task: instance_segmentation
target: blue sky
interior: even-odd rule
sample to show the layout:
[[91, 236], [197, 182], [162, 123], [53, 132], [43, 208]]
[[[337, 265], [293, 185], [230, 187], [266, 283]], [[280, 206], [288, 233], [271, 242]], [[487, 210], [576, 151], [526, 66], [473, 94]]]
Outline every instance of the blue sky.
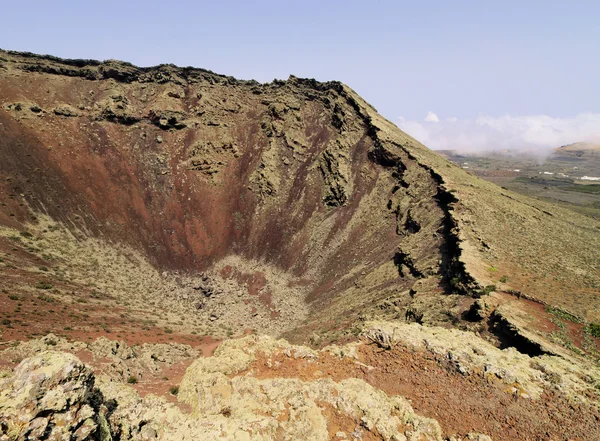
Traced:
[[[293, 75], [323, 80], [338, 79], [351, 86], [385, 116], [433, 147], [448, 146], [460, 143], [456, 132], [465, 136], [464, 144], [483, 142], [482, 137], [469, 139], [469, 131], [491, 129], [489, 138], [507, 136], [512, 143], [526, 142], [526, 137], [513, 133], [531, 122], [531, 117], [548, 117], [533, 121], [534, 132], [539, 125], [550, 124], [550, 133], [562, 130], [560, 140], [573, 136], [594, 137], [596, 123], [600, 137], [600, 119], [588, 118], [600, 113], [600, 1], [592, 1], [376, 1], [184, 1], [24, 1], [3, 2], [0, 47], [72, 58], [121, 59], [143, 66], [167, 63], [198, 66], [241, 78], [268, 81]], [[512, 120], [514, 124], [507, 133], [498, 130]], [[545, 135], [545, 144], [560, 141]], [[490, 127], [480, 122], [498, 118]], [[582, 127], [580, 115], [587, 115]], [[435, 117], [424, 120], [430, 111]], [[578, 129], [570, 133], [572, 124]]]

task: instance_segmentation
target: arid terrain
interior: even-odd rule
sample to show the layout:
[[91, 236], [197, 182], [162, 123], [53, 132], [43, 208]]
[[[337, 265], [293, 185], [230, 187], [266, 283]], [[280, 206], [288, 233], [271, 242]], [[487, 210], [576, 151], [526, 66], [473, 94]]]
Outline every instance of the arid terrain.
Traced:
[[119, 61], [70, 60], [0, 50], [0, 440], [50, 439], [139, 440], [229, 439], [234, 440], [600, 440], [600, 217], [483, 180], [404, 134], [345, 84], [292, 77], [266, 84], [239, 80], [201, 69], [169, 65], [141, 68]]
[[580, 142], [556, 148], [546, 156], [517, 151], [486, 152], [475, 153], [461, 153], [454, 151], [438, 151], [442, 155], [468, 172], [512, 191], [557, 205], [600, 220], [600, 145]]

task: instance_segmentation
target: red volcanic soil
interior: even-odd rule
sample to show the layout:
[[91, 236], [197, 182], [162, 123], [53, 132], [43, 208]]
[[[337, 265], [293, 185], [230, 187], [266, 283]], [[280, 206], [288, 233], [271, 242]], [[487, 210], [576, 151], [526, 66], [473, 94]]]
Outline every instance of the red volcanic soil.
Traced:
[[[95, 300], [89, 295], [73, 295], [74, 301], [64, 301], [64, 296], [59, 296], [48, 290], [40, 290], [28, 293], [11, 294], [7, 289], [0, 293], [1, 339], [5, 341], [16, 340], [24, 341], [51, 333], [73, 340], [84, 341], [91, 341], [102, 335], [110, 339], [123, 341], [129, 344], [177, 342], [195, 346], [211, 341], [209, 337], [171, 332], [167, 329], [156, 327], [138, 318], [135, 310], [117, 307], [109, 307]], [[35, 287], [37, 278], [29, 282]]]
[[271, 319], [276, 319], [280, 317], [280, 313], [276, 311], [272, 302], [272, 294], [267, 284], [267, 280], [264, 273], [259, 271], [256, 271], [252, 273], [245, 273], [229, 265], [225, 265], [220, 272], [220, 275], [225, 279], [229, 279], [237, 281], [241, 285], [246, 285], [250, 296], [256, 296], [263, 303], [269, 312]]
[[546, 335], [552, 340], [574, 345], [577, 348], [587, 353], [597, 357], [600, 355], [600, 337], [595, 337], [585, 331], [586, 324], [573, 317], [576, 321], [552, 313], [553, 308], [538, 301], [524, 298], [518, 298], [512, 294], [504, 292], [498, 292], [495, 294], [505, 302], [518, 302], [518, 308], [526, 314], [530, 319], [530, 325], [532, 329]]
[[505, 384], [487, 379], [482, 374], [476, 373], [465, 376], [450, 367], [431, 353], [412, 350], [399, 344], [388, 352], [373, 345], [360, 346], [359, 357], [360, 365], [350, 358], [340, 358], [322, 353], [317, 360], [294, 359], [281, 354], [267, 358], [261, 357], [249, 368], [257, 378], [299, 378], [306, 381], [328, 378], [338, 381], [349, 378], [360, 378], [390, 395], [400, 395], [408, 399], [417, 413], [438, 420], [444, 433], [464, 436], [470, 432], [479, 432], [487, 434], [495, 440], [510, 441], [557, 439], [585, 441], [600, 438], [600, 410], [581, 404], [574, 404], [559, 394], [546, 391], [538, 401], [517, 396], [508, 391]]

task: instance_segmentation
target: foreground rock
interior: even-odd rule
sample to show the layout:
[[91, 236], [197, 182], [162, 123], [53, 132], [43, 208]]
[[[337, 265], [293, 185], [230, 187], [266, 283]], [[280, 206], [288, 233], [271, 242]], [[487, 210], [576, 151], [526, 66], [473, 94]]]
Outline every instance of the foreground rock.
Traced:
[[99, 412], [100, 398], [94, 390], [94, 374], [73, 355], [66, 353], [49, 351], [23, 361], [16, 369], [14, 375], [4, 380], [0, 385], [0, 439], [5, 440], [29, 440], [42, 439], [61, 440], [65, 439], [74, 440], [92, 439], [92, 435], [106, 436], [106, 422]]
[[350, 358], [355, 356], [352, 344], [344, 349], [329, 348], [321, 353], [301, 346], [293, 346], [282, 340], [254, 336], [225, 342], [214, 357], [198, 359], [188, 370], [179, 390], [180, 403], [187, 405], [186, 411], [160, 397], [149, 395], [142, 399], [130, 386], [104, 378], [96, 380], [93, 372], [74, 356], [65, 352], [46, 351], [22, 361], [13, 374], [3, 381], [0, 399], [0, 440], [50, 439], [191, 440], [199, 439], [258, 440], [286, 439], [321, 440], [337, 439], [428, 440], [442, 440], [442, 431], [437, 421], [416, 414], [407, 400], [399, 396], [391, 397], [360, 379], [350, 378], [339, 381], [321, 377], [309, 382], [296, 378], [259, 378], [254, 365], [257, 361], [277, 354], [310, 363], [324, 353], [347, 353]]
[[[0, 440], [51, 439], [156, 440], [281, 440], [475, 440], [486, 441], [492, 438], [469, 431], [477, 428], [498, 438], [502, 432], [494, 424], [505, 424], [502, 415], [519, 415], [513, 411], [548, 420], [542, 431], [572, 438], [578, 430], [560, 426], [565, 406], [573, 410], [573, 421], [594, 437], [598, 432], [594, 425], [598, 417], [600, 371], [593, 364], [558, 355], [543, 354], [533, 357], [510, 348], [501, 350], [470, 332], [394, 322], [377, 321], [366, 324], [362, 341], [315, 350], [265, 336], [252, 336], [224, 341], [212, 357], [198, 358], [189, 366], [176, 392], [178, 402], [144, 392], [143, 381], [133, 387], [112, 370], [94, 372], [71, 353], [47, 350], [51, 348], [80, 353], [82, 347], [108, 358], [119, 369], [136, 367], [148, 357], [149, 368], [154, 368], [158, 356], [174, 360], [183, 356], [184, 347], [165, 345], [132, 347], [102, 338], [90, 343], [71, 343], [51, 335], [1, 351], [0, 357], [28, 356], [0, 384]], [[468, 425], [454, 424], [446, 413], [437, 411], [419, 398], [425, 395], [443, 403], [450, 397], [432, 377], [442, 376], [456, 388], [451, 394], [482, 394], [477, 406], [488, 408], [485, 396], [491, 396], [498, 415], [486, 415], [481, 418], [497, 421], [492, 425], [469, 414], [468, 406], [450, 417], [469, 421]], [[530, 425], [526, 418], [516, 425], [519, 431], [501, 439], [533, 439], [540, 434], [538, 424]], [[411, 364], [418, 379], [411, 379], [407, 370], [398, 367], [402, 364]], [[410, 387], [397, 389], [388, 383], [406, 383]], [[556, 405], [563, 410], [551, 410]]]

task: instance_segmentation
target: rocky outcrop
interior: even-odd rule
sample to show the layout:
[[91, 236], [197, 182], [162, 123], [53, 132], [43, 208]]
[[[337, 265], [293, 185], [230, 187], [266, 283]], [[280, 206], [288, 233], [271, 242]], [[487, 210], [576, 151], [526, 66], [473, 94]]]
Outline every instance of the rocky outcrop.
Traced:
[[106, 422], [99, 411], [102, 401], [94, 387], [94, 374], [74, 356], [68, 353], [47, 351], [20, 363], [13, 375], [0, 382], [0, 440], [71, 440], [107, 439]]
[[53, 334], [49, 334], [41, 338], [17, 343], [2, 352], [2, 356], [8, 360], [21, 360], [29, 357], [33, 357], [48, 351], [63, 351], [85, 355], [92, 359], [106, 360], [102, 365], [102, 375], [114, 381], [122, 382], [131, 377], [140, 378], [146, 374], [159, 372], [162, 368], [171, 366], [180, 362], [198, 357], [200, 352], [187, 345], [171, 343], [167, 344], [152, 344], [148, 343], [130, 346], [124, 342], [101, 337], [89, 343], [69, 341], [62, 337], [58, 337]]
[[423, 326], [416, 323], [406, 324], [379, 321], [368, 323], [362, 335], [385, 349], [390, 349], [401, 343], [416, 350], [425, 350], [436, 356], [441, 361], [462, 375], [483, 374], [486, 378], [506, 384], [514, 394], [525, 398], [540, 399], [545, 390], [559, 390], [576, 403], [587, 402], [598, 403], [600, 396], [595, 388], [600, 382], [600, 369], [591, 362], [584, 363], [565, 354], [557, 355], [542, 351], [533, 357], [512, 347], [501, 349], [468, 332], [438, 327]]
[[[169, 402], [163, 397], [150, 394], [141, 397], [138, 392], [118, 378], [96, 375], [72, 355], [54, 351], [44, 351], [24, 360], [13, 373], [2, 380], [0, 398], [0, 439], [58, 439], [59, 434], [70, 439], [133, 440], [194, 440], [200, 436], [207, 440], [333, 439], [490, 441], [487, 435], [466, 430], [457, 435], [444, 434], [438, 422], [415, 411], [409, 400], [389, 391], [381, 381], [410, 382], [406, 370], [395, 371], [393, 354], [405, 357], [405, 363], [421, 366], [411, 398], [421, 404], [418, 395], [433, 393], [432, 400], [439, 391], [421, 390], [434, 377], [441, 375], [464, 392], [466, 384], [506, 400], [521, 409], [546, 409], [549, 398], [560, 395], [562, 404], [592, 417], [583, 421], [593, 425], [593, 409], [600, 401], [596, 388], [600, 381], [600, 371], [590, 363], [583, 365], [562, 356], [546, 355], [531, 357], [510, 348], [501, 350], [469, 332], [411, 324], [378, 321], [366, 324], [363, 341], [316, 350], [264, 336], [255, 335], [223, 342], [212, 357], [196, 359], [188, 368], [178, 388], [177, 403]], [[139, 355], [140, 349], [102, 339], [91, 345], [99, 354], [127, 361]], [[66, 348], [64, 341], [55, 338], [53, 347]], [[483, 427], [469, 423], [466, 427], [484, 432]], [[35, 347], [43, 349], [52, 336]], [[381, 349], [365, 346], [371, 341]], [[376, 359], [389, 363], [376, 364]]]
[[343, 441], [368, 436], [383, 440], [415, 440], [442, 441], [441, 429], [436, 421], [417, 415], [407, 401], [401, 397], [390, 397], [360, 379], [303, 381], [295, 378], [258, 379], [248, 370], [258, 356], [267, 357], [276, 353], [295, 359], [317, 359], [319, 352], [266, 337], [247, 337], [225, 343], [212, 358], [199, 359], [189, 367], [179, 390], [180, 401], [191, 406], [192, 414], [184, 413], [176, 406], [151, 395], [142, 399], [129, 386], [104, 379], [96, 384], [94, 374], [75, 357], [66, 353], [48, 351], [22, 361], [13, 374], [2, 382], [3, 391], [0, 395], [0, 439], [14, 440], [47, 439], [194, 440], [200, 436], [206, 440], [260, 440], [283, 439], [328, 440], [333, 436]]

